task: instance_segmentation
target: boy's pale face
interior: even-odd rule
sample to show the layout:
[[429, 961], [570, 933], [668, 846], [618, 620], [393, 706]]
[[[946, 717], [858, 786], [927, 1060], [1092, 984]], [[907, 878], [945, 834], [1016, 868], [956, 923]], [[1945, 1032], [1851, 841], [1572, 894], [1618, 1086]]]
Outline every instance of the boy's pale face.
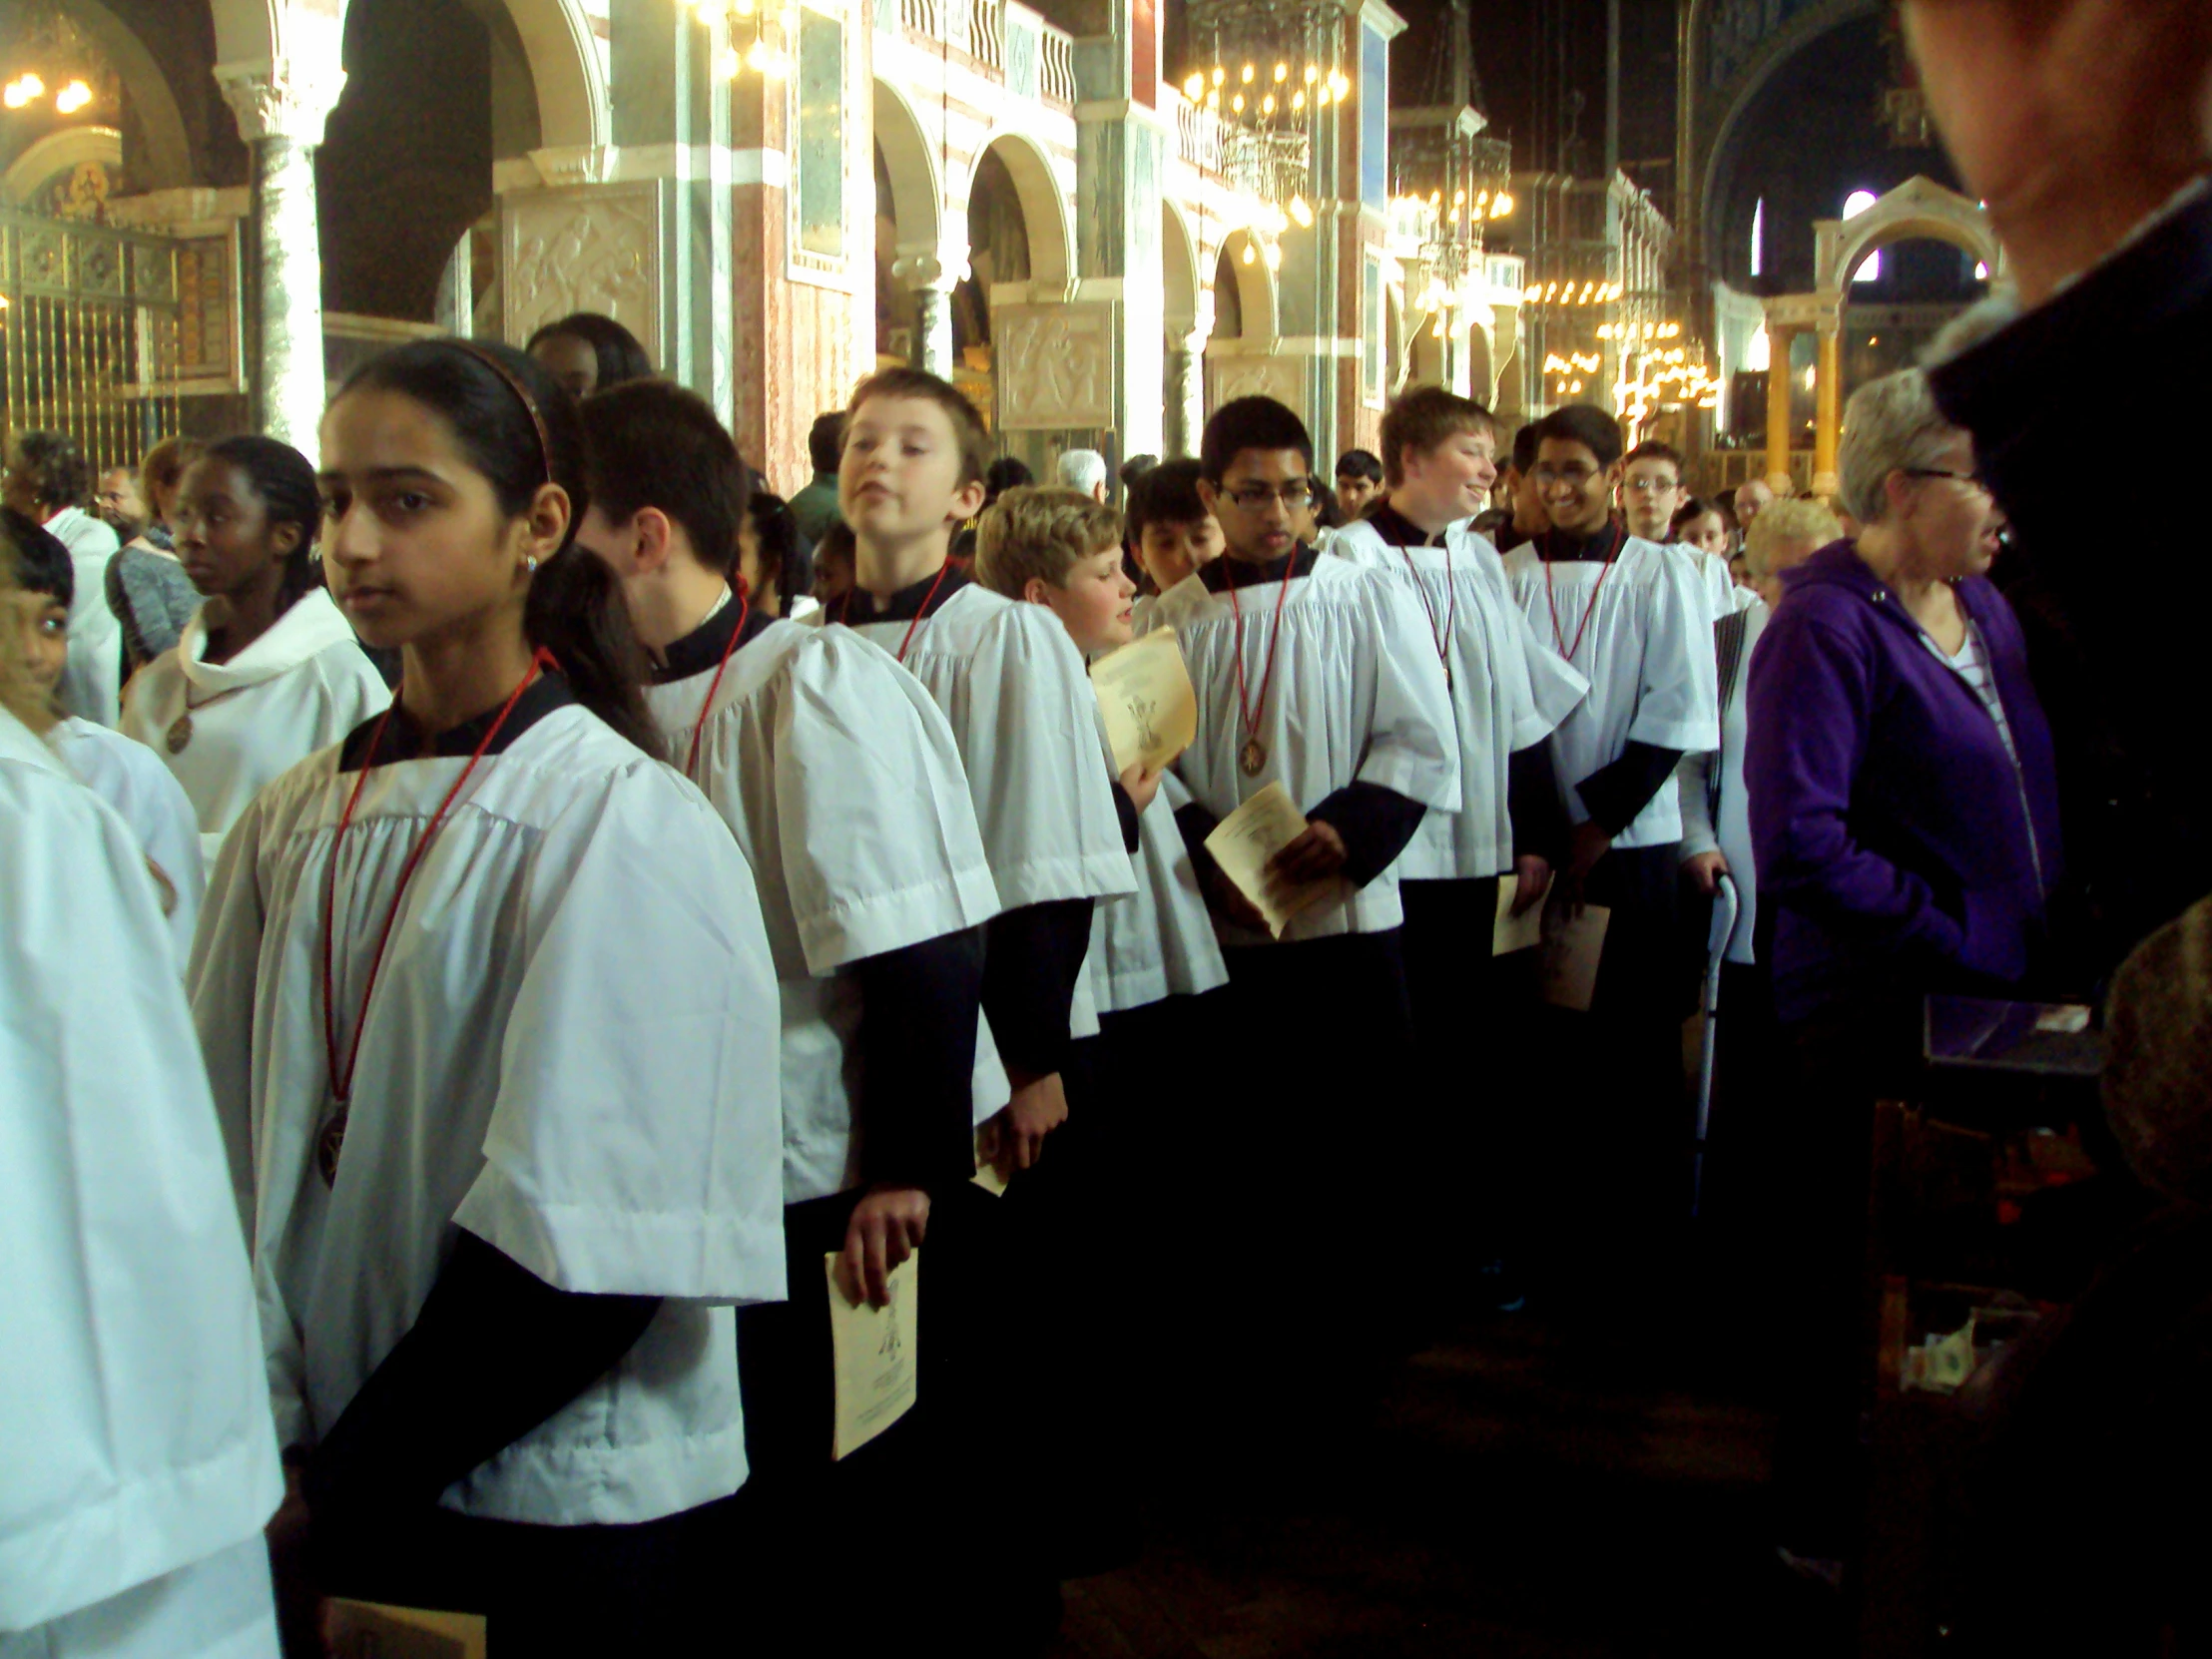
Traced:
[[1418, 507], [1422, 522], [1432, 519], [1447, 523], [1473, 516], [1484, 509], [1497, 474], [1494, 437], [1486, 431], [1465, 431], [1451, 434], [1425, 453], [1407, 446], [1403, 459], [1404, 484], [1392, 495], [1394, 505]]
[[12, 599], [20, 617], [26, 660], [33, 679], [43, 691], [51, 693], [58, 685], [67, 662], [69, 608], [46, 594], [19, 594]]
[[897, 546], [934, 533], [945, 533], [979, 509], [983, 492], [981, 481], [961, 482], [961, 445], [949, 413], [925, 398], [876, 397], [860, 405], [849, 417], [838, 476], [841, 516], [862, 542]]
[[1040, 599], [1058, 616], [1075, 644], [1087, 656], [1107, 652], [1132, 639], [1131, 614], [1135, 588], [1124, 571], [1120, 546], [1108, 545], [1077, 561], [1058, 588], [1038, 583]]
[[1147, 522], [1138, 545], [1139, 560], [1157, 591], [1163, 594], [1220, 556], [1227, 545], [1220, 524], [1212, 515], [1205, 515], [1195, 520], [1180, 522]]

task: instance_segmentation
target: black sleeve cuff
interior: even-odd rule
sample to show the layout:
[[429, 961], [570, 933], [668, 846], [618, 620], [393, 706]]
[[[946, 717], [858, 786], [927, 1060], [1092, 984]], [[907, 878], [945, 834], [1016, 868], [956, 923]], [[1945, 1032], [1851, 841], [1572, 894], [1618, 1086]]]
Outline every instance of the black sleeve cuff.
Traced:
[[1672, 781], [1683, 752], [1659, 748], [1631, 740], [1625, 746], [1622, 756], [1578, 784], [1576, 788], [1593, 821], [1610, 836], [1621, 834], [1656, 795], [1659, 789]]
[[852, 966], [862, 992], [857, 1043], [863, 1064], [854, 1108], [859, 1178], [863, 1184], [933, 1189], [965, 1182], [973, 1175], [973, 1066], [985, 960], [984, 931], [978, 926], [863, 959]]
[[621, 1360], [651, 1323], [661, 1298], [560, 1292], [472, 1233], [462, 1231], [413, 1325], [368, 1379], [307, 1460], [303, 1489], [316, 1523], [344, 1526], [434, 1504], [442, 1490], [551, 1416]]
[[1112, 793], [1126, 851], [1134, 855], [1140, 847], [1140, 815], [1133, 800], [1117, 778], [1112, 785]]
[[1508, 760], [1508, 810], [1515, 857], [1534, 855], [1555, 863], [1562, 862], [1569, 835], [1567, 816], [1559, 794], [1549, 740], [1513, 753]]
[[1207, 807], [1192, 801], [1176, 811], [1174, 818], [1180, 835], [1198, 873], [1203, 879], [1215, 868], [1215, 861], [1204, 843], [1221, 822]]
[[1365, 886], [1383, 872], [1399, 856], [1417, 829], [1427, 809], [1400, 794], [1373, 783], [1357, 782], [1331, 795], [1307, 814], [1308, 820], [1329, 823], [1344, 840], [1348, 852], [1343, 875], [1356, 886]]
[[1085, 898], [1035, 903], [1002, 913], [988, 923], [981, 999], [999, 1054], [1009, 1070], [1039, 1077], [1062, 1070], [1071, 1037], [1071, 1009], [1075, 986], [1089, 947], [1092, 899]]

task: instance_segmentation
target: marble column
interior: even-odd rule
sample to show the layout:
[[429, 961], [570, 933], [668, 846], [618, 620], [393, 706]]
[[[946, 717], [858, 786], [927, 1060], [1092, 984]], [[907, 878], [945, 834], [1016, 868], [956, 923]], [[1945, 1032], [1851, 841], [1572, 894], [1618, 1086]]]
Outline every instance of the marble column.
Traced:
[[1767, 390], [1767, 481], [1778, 497], [1791, 492], [1790, 453], [1792, 433], [1792, 380], [1791, 349], [1797, 330], [1769, 323], [1770, 363]]
[[317, 424], [325, 401], [319, 227], [313, 155], [347, 78], [336, 66], [282, 61], [217, 66], [216, 75], [254, 157], [253, 201], [256, 236], [257, 347], [250, 398], [259, 429], [315, 457]]
[[1840, 489], [1838, 469], [1842, 400], [1840, 332], [1836, 326], [1822, 326], [1818, 332], [1818, 352], [1816, 372], [1816, 435], [1812, 491], [1815, 495], [1833, 497]]
[[897, 260], [892, 267], [892, 279], [915, 292], [917, 304], [916, 365], [949, 381], [953, 372], [953, 339], [949, 296], [956, 279], [938, 259], [911, 257]]
[[1198, 452], [1206, 415], [1204, 392], [1205, 348], [1208, 336], [1195, 331], [1181, 340], [1170, 356], [1176, 387], [1176, 429], [1172, 433], [1175, 454], [1194, 457]]

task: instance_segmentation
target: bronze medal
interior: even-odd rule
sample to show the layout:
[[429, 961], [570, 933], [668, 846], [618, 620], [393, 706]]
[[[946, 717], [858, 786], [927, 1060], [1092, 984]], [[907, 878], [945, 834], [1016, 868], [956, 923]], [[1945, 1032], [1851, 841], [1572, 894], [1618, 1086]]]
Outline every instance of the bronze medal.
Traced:
[[194, 730], [190, 710], [180, 714], [167, 730], [166, 744], [171, 755], [181, 754], [190, 744]]
[[327, 1186], [333, 1186], [347, 1123], [347, 1111], [341, 1106], [325, 1126], [318, 1137], [316, 1151], [318, 1168]]
[[1248, 738], [1240, 753], [1240, 769], [1246, 777], [1257, 777], [1265, 768], [1267, 757], [1266, 747], [1256, 738]]

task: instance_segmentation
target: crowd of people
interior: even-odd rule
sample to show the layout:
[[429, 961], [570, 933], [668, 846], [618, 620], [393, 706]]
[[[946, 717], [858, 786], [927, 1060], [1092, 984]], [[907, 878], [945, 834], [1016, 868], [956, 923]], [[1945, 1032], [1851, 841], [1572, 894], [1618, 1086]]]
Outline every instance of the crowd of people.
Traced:
[[[1959, 329], [1936, 363], [1862, 385], [1847, 407], [1837, 500], [1687, 497], [1682, 456], [1576, 404], [1511, 433], [1468, 397], [1418, 387], [1326, 476], [1298, 414], [1262, 396], [1215, 409], [1196, 455], [1125, 468], [1073, 450], [1043, 486], [1003, 457], [963, 395], [921, 369], [881, 369], [815, 425], [805, 486], [778, 500], [714, 414], [605, 318], [565, 318], [523, 349], [453, 338], [405, 343], [355, 370], [323, 414], [316, 461], [258, 435], [168, 444], [97, 480], [66, 433], [19, 432], [6, 455], [0, 682], [2, 1163], [0, 1652], [252, 1655], [318, 1651], [329, 1597], [486, 1615], [496, 1654], [677, 1648], [712, 1628], [775, 1651], [871, 1652], [895, 1636], [1019, 1654], [1050, 1638], [1061, 1578], [1127, 1558], [1147, 1460], [1201, 1452], [1291, 1476], [1440, 1316], [1567, 1296], [1656, 1244], [1689, 1199], [1682, 1022], [1709, 954], [1724, 984], [1714, 1189], [1742, 1206], [1745, 1251], [1791, 1264], [1777, 1539], [1810, 1571], [1853, 1555], [1858, 1257], [1872, 1102], [1912, 1088], [1926, 995], [2112, 995], [2112, 1130], [2162, 1214], [2012, 1369], [1978, 1484], [1986, 1600], [1964, 1599], [1977, 1651], [2175, 1651], [2206, 1632], [2192, 1539], [2149, 1494], [2201, 1475], [2212, 1116], [2202, 1111], [2209, 826], [2197, 741], [2114, 711], [2185, 707], [2189, 608], [2081, 561], [2073, 423], [2032, 385], [2167, 325], [2200, 360], [2212, 342], [2212, 213], [2199, 149], [2109, 148], [2097, 215], [2053, 214], [2012, 178], [2051, 145], [1993, 106], [1991, 66], [2028, 76], [2075, 166], [2106, 83], [2046, 33], [1908, 16], [1936, 116], [2012, 238], [2025, 314]], [[887, 1305], [923, 1263], [918, 1402], [840, 1458], [836, 1308]], [[1196, 735], [1169, 761], [1116, 763], [1087, 665], [1164, 632], [1191, 682]], [[2142, 0], [2101, 9], [2138, 103], [2212, 58], [2202, 15]], [[1604, 916], [1586, 1007], [1545, 1006], [1531, 950], [1496, 951], [1499, 927], [1541, 909], [1554, 938]]]

